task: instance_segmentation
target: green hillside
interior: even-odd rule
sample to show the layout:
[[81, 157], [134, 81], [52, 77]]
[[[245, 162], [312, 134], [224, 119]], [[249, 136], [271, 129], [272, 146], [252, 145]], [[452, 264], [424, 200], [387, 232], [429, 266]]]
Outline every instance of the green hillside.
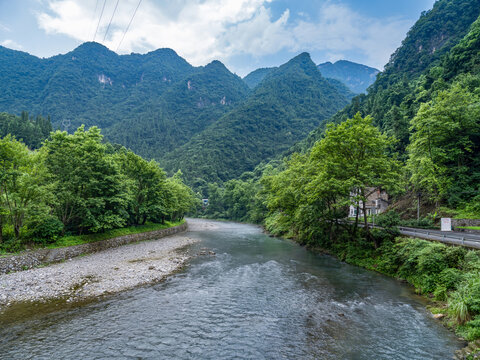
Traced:
[[232, 73], [219, 61], [214, 61], [206, 66], [195, 69], [193, 73], [172, 85], [158, 98], [151, 97], [144, 101], [139, 99], [133, 105], [131, 116], [114, 124], [111, 128], [106, 128], [106, 135], [108, 139], [131, 148], [144, 156], [158, 159], [163, 157], [166, 153], [175, 149], [185, 143], [194, 135], [202, 131], [245, 98], [249, 92], [248, 88], [240, 78]]
[[170, 49], [162, 49], [143, 55], [136, 54], [120, 56], [99, 44], [90, 42], [83, 44], [71, 52], [46, 59], [40, 59], [21, 52], [0, 47], [0, 91], [4, 94], [0, 100], [0, 110], [10, 113], [18, 114], [22, 111], [27, 110], [32, 113], [51, 117], [54, 127], [69, 123], [72, 130], [82, 124], [89, 126], [96, 125], [106, 128], [121, 118], [129, 118], [132, 114], [131, 105], [143, 100], [157, 97], [173, 84], [194, 72], [194, 68]]
[[200, 181], [199, 179], [210, 181], [224, 181], [238, 176], [245, 171], [251, 170], [259, 163], [284, 151], [318, 125], [349, 102], [329, 81], [323, 78], [308, 54], [303, 53], [270, 73], [244, 102], [212, 124], [201, 133], [196, 135], [187, 143], [166, 156], [161, 163], [169, 170], [181, 169], [191, 181]]
[[81, 125], [101, 127], [110, 141], [120, 143], [147, 157], [158, 158], [189, 140], [195, 134], [223, 115], [246, 97], [249, 92], [247, 85], [217, 60], [204, 67], [193, 67], [171, 49], [161, 49], [145, 54], [118, 55], [99, 44], [90, 42], [83, 44], [71, 52], [46, 59], [40, 59], [22, 52], [0, 47], [0, 90], [3, 95], [0, 99], [0, 111], [18, 115], [27, 108], [30, 113], [50, 116], [54, 128], [60, 128], [71, 132]]
[[[210, 186], [208, 191], [216, 196], [216, 203], [211, 203], [214, 216], [232, 218], [237, 220], [262, 222], [279, 233], [290, 233], [324, 231], [322, 227], [314, 229], [322, 215], [333, 219], [345, 216], [344, 208], [351, 203], [350, 193], [352, 187], [359, 188], [377, 183], [389, 191], [393, 203], [398, 202], [400, 211], [410, 217], [418, 193], [422, 201], [422, 216], [429, 215], [423, 221], [431, 224], [438, 211], [446, 211], [447, 217], [458, 212], [477, 219], [480, 212], [480, 0], [439, 0], [430, 12], [424, 13], [408, 34], [402, 45], [393, 55], [384, 73], [380, 74], [367, 95], [359, 95], [347, 106], [310, 133], [308, 137], [293, 146], [282, 155], [290, 160], [279, 164], [278, 158], [269, 164], [264, 164], [221, 187]], [[363, 154], [353, 155], [357, 151], [377, 142], [383, 145], [383, 153], [372, 157], [369, 164]], [[348, 175], [346, 170], [357, 161], [365, 161], [365, 174]], [[393, 167], [388, 171], [373, 173], [384, 165]], [[368, 153], [373, 154], [377, 149], [376, 144]], [[348, 141], [353, 145], [342, 148]], [[304, 220], [303, 229], [297, 227]], [[432, 48], [425, 50], [428, 43]]]
[[52, 130], [50, 119], [46, 119], [39, 116], [35, 117], [29, 117], [28, 113], [22, 112], [21, 117], [6, 113], [0, 113], [0, 138], [3, 138], [9, 134], [25, 144], [31, 149], [35, 149], [39, 148], [44, 140], [48, 138]]

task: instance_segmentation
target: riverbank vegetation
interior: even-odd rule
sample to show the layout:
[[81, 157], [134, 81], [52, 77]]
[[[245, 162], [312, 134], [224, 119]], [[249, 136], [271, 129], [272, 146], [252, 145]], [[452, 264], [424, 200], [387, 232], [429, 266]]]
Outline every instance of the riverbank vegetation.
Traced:
[[155, 161], [147, 161], [125, 148], [104, 143], [99, 128], [93, 127], [87, 130], [82, 126], [73, 134], [59, 131], [53, 132], [38, 150], [31, 150], [24, 143], [9, 134], [0, 140], [0, 248], [4, 251], [17, 251], [28, 245], [45, 245], [54, 243], [61, 238], [68, 242], [68, 235], [100, 234], [117, 229], [150, 223], [163, 224], [167, 221], [176, 222], [182, 219], [185, 213], [196, 205], [197, 200], [191, 189], [184, 184], [180, 172], [169, 178]]
[[67, 235], [60, 237], [54, 242], [47, 245], [48, 248], [57, 248], [61, 247], [72, 246], [100, 241], [114, 238], [127, 235], [137, 234], [150, 232], [164, 229], [181, 225], [181, 224], [185, 223], [185, 218], [174, 222], [166, 221], [163, 223], [147, 223], [143, 225], [136, 225], [120, 228], [105, 231], [105, 232], [82, 235]]
[[336, 235], [334, 239], [318, 234], [315, 242], [309, 243], [315, 250], [330, 253], [343, 261], [407, 281], [414, 286], [417, 292], [428, 297], [432, 302], [432, 311], [445, 316], [445, 323], [450, 327], [455, 328], [458, 335], [469, 341], [480, 338], [480, 252], [460, 247], [455, 247], [425, 240], [396, 237], [394, 231], [389, 232], [376, 230], [372, 230], [374, 237], [382, 238], [382, 244], [376, 248], [372, 242], [366, 240], [362, 229], [356, 237], [352, 237], [351, 233], [342, 228], [337, 228]]

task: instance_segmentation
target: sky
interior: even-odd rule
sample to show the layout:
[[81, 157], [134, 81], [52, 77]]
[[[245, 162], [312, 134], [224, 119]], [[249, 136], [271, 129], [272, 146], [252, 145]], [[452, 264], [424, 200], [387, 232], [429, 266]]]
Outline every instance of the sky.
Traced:
[[171, 48], [193, 65], [205, 65], [213, 60], [221, 60], [231, 71], [243, 76], [260, 67], [278, 66], [301, 52], [308, 51], [315, 63], [345, 59], [381, 69], [388, 61], [392, 53], [399, 47], [407, 32], [424, 11], [431, 9], [436, 0], [0, 0], [0, 45], [13, 49], [24, 51], [39, 57], [48, 57], [69, 52], [86, 41], [97, 41], [119, 54], [144, 53], [160, 48]]

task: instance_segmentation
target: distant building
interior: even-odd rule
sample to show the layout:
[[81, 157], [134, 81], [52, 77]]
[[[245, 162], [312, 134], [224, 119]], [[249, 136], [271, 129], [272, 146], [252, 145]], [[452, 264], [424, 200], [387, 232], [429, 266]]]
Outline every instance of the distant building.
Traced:
[[209, 199], [202, 199], [202, 203], [204, 207], [208, 206], [209, 202]]
[[[367, 216], [372, 215], [380, 214], [386, 211], [389, 204], [387, 191], [377, 188], [366, 188], [367, 195], [367, 201], [365, 205]], [[355, 217], [356, 215], [357, 207], [355, 203], [354, 205], [350, 205], [349, 213], [349, 217]], [[359, 217], [364, 216], [363, 211], [363, 202], [359, 200]], [[355, 196], [355, 193], [351, 193], [351, 197]]]

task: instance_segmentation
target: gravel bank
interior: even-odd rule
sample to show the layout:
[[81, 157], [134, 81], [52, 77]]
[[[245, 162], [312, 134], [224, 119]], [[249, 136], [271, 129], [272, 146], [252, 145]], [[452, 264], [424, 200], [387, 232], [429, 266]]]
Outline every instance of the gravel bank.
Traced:
[[44, 301], [63, 298], [70, 302], [122, 291], [144, 284], [158, 281], [178, 270], [189, 257], [187, 253], [182, 248], [199, 240], [189, 237], [188, 232], [156, 240], [127, 245], [68, 260], [66, 262], [9, 274], [0, 275], [0, 312], [10, 305], [17, 302]]

